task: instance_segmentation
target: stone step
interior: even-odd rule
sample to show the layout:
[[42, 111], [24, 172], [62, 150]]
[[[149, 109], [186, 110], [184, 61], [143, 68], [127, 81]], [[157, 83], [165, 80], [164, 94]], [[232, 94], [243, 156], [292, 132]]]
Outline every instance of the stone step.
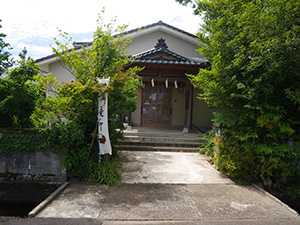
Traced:
[[118, 150], [131, 151], [158, 151], [175, 152], [191, 152], [195, 153], [199, 152], [199, 148], [185, 147], [175, 147], [157, 146], [144, 146], [138, 145], [140, 146], [130, 145], [122, 145], [118, 147]]
[[198, 152], [200, 147], [204, 142], [200, 140], [201, 134], [199, 133], [189, 133], [173, 132], [175, 133], [169, 132], [164, 132], [166, 133], [160, 132], [132, 132], [128, 131], [124, 133], [124, 140], [122, 141], [122, 145], [118, 147], [119, 150], [134, 151], [158, 151], [181, 152]]
[[122, 144], [124, 145], [145, 146], [160, 146], [177, 147], [189, 147], [196, 148], [200, 146], [201, 144], [201, 142], [184, 142], [172, 141], [174, 142], [168, 141], [157, 140], [153, 141], [146, 141], [127, 139], [129, 140], [124, 140]]
[[166, 137], [160, 136], [162, 137], [144, 136], [125, 136], [124, 139], [124, 141], [130, 141], [128, 140], [137, 141], [145, 141], [162, 142], [168, 142], [190, 143], [203, 143], [203, 141], [198, 137], [194, 138], [196, 137], [177, 138], [171, 137]]
[[163, 137], [180, 138], [198, 138], [202, 136], [202, 134], [198, 133], [158, 133], [140, 132], [133, 132], [127, 131], [125, 132], [124, 133], [124, 137], [131, 136], [136, 136], [141, 137], [145, 136], [152, 137]]

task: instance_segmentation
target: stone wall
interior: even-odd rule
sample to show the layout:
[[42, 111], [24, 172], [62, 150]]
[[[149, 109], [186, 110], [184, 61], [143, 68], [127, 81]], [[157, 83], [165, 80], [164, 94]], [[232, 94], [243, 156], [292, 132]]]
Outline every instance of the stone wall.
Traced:
[[7, 154], [0, 154], [0, 180], [38, 181], [51, 182], [56, 182], [61, 183], [66, 181], [66, 173], [65, 169], [61, 163], [61, 157], [59, 154], [51, 152], [50, 150], [45, 150], [41, 151], [19, 152], [11, 152]]

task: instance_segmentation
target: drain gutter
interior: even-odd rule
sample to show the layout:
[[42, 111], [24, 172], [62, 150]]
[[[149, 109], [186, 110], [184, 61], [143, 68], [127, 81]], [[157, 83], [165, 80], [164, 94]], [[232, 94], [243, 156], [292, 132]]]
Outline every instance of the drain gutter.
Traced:
[[42, 202], [31, 211], [28, 215], [29, 219], [30, 218], [36, 217], [38, 213], [42, 211], [52, 200], [66, 188], [69, 183], [70, 182], [66, 182], [63, 184], [55, 191], [50, 195]]

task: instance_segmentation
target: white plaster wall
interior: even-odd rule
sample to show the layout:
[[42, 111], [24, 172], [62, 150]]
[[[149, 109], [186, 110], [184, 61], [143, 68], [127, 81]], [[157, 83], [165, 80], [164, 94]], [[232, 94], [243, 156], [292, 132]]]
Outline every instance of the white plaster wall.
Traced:
[[185, 114], [185, 93], [180, 93], [178, 92], [178, 88], [173, 88], [173, 97], [172, 101], [173, 106], [172, 111], [172, 126], [175, 127], [182, 127], [184, 126]]
[[42, 72], [49, 73], [49, 64], [44, 64], [39, 66], [42, 71]]
[[149, 34], [134, 38], [132, 43], [128, 46], [127, 46], [126, 50], [128, 50], [130, 55], [134, 55], [153, 48], [157, 44], [158, 40], [158, 39], [163, 38], [168, 47], [168, 49], [182, 55], [188, 57], [201, 57], [197, 51], [195, 51], [199, 48], [197, 44], [195, 44], [191, 43], [162, 31], [155, 31], [157, 32], [149, 33]]
[[216, 110], [209, 107], [203, 100], [199, 100], [197, 97], [200, 92], [199, 90], [195, 89], [194, 88], [193, 99], [193, 106], [192, 119], [192, 123], [196, 125], [197, 127], [202, 128], [211, 128], [212, 125], [213, 113]]
[[49, 72], [51, 72], [53, 77], [57, 77], [58, 82], [59, 84], [63, 82], [70, 82], [74, 77], [71, 73], [64, 68], [60, 62], [56, 62], [49, 65]]
[[142, 94], [142, 90], [139, 90], [136, 101], [137, 103], [137, 109], [133, 112], [131, 114], [131, 120], [132, 126], [140, 126], [141, 116], [141, 106]]

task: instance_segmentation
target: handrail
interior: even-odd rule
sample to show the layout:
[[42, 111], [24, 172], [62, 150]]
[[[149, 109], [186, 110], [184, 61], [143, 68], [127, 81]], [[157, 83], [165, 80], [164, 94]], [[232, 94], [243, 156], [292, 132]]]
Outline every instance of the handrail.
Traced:
[[199, 127], [192, 123], [190, 124], [203, 134], [206, 133], [199, 128]]

